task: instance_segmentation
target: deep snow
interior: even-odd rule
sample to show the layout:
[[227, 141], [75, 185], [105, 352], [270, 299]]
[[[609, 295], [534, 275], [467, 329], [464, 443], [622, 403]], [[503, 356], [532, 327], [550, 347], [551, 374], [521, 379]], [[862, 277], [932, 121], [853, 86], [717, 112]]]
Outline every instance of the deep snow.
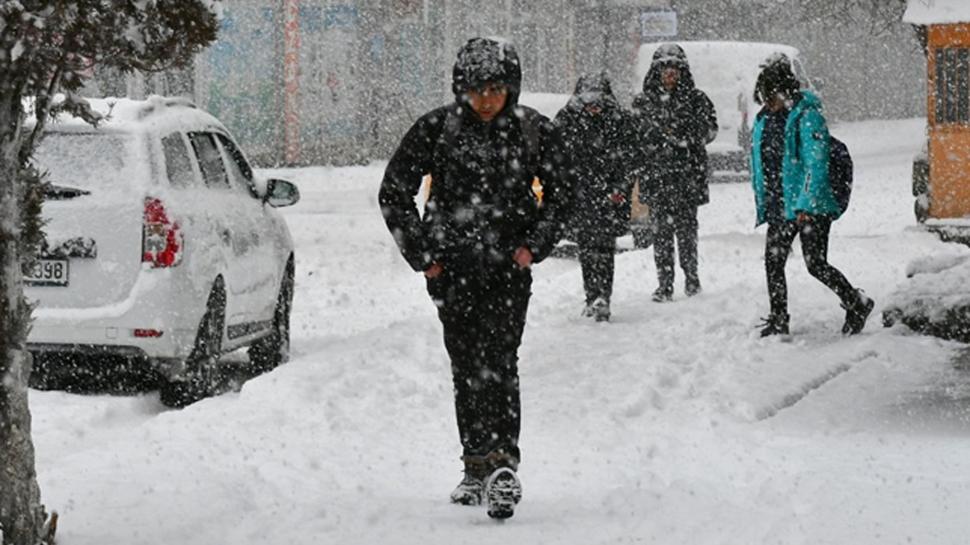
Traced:
[[[701, 295], [687, 301], [678, 290], [672, 305], [649, 302], [656, 280], [651, 251], [619, 254], [612, 324], [581, 320], [581, 281], [576, 261], [551, 259], [535, 267], [534, 294], [521, 354], [524, 501], [508, 523], [490, 522], [482, 509], [448, 505], [448, 493], [461, 477], [449, 372], [438, 323], [420, 278], [401, 259], [376, 207], [382, 164], [368, 167], [272, 171], [299, 183], [304, 201], [284, 211], [297, 245], [297, 287], [294, 314], [293, 361], [228, 393], [177, 411], [163, 409], [154, 393], [126, 397], [31, 391], [39, 475], [46, 505], [61, 513], [61, 545], [146, 544], [517, 544], [679, 543], [692, 544], [965, 544], [970, 500], [970, 372], [952, 364], [964, 346], [912, 334], [901, 326], [883, 330], [876, 316], [861, 336], [841, 338], [842, 312], [835, 297], [807, 274], [797, 249], [788, 265], [793, 331], [791, 341], [757, 339], [754, 325], [767, 308], [762, 261], [764, 229], [754, 230], [751, 192], [747, 185], [717, 185], [700, 215]], [[877, 309], [902, 280], [911, 260], [970, 253], [962, 247], [947, 246], [913, 226], [908, 164], [923, 138], [922, 120], [837, 125], [833, 132], [849, 144], [857, 163], [857, 180], [851, 210], [833, 229], [830, 259], [877, 301]]]

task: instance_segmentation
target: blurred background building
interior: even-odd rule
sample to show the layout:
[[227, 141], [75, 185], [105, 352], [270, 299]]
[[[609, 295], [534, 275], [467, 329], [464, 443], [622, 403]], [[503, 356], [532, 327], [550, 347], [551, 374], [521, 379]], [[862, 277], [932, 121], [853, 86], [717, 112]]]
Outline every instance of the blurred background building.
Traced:
[[844, 120], [925, 115], [925, 61], [912, 29], [900, 22], [877, 28], [867, 26], [863, 16], [855, 27], [806, 18], [798, 6], [811, 0], [640, 0], [335, 0], [227, 0], [218, 41], [198, 57], [193, 70], [125, 78], [99, 72], [90, 92], [106, 96], [157, 94], [185, 94], [221, 119], [260, 165], [350, 164], [388, 156], [412, 122], [426, 110], [451, 100], [451, 70], [457, 50], [468, 38], [479, 35], [507, 37], [517, 45], [522, 63], [526, 91], [568, 93], [581, 73], [606, 69], [613, 77], [619, 97], [627, 105], [641, 83], [633, 81], [637, 50], [641, 42], [694, 39], [782, 42], [799, 48], [808, 72], [825, 83], [822, 91], [831, 117]]

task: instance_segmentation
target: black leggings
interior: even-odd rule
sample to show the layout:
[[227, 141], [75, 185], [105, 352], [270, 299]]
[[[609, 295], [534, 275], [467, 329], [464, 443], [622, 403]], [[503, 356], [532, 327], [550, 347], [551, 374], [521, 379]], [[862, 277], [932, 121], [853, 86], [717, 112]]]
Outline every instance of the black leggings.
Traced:
[[831, 218], [824, 216], [811, 216], [810, 220], [801, 224], [794, 221], [786, 221], [779, 223], [769, 223], [766, 240], [765, 257], [766, 276], [772, 315], [786, 315], [788, 308], [785, 266], [794, 238], [798, 235], [801, 242], [803, 256], [809, 273], [836, 293], [844, 305], [851, 305], [857, 298], [856, 291], [842, 273], [827, 262], [828, 241], [832, 222]]

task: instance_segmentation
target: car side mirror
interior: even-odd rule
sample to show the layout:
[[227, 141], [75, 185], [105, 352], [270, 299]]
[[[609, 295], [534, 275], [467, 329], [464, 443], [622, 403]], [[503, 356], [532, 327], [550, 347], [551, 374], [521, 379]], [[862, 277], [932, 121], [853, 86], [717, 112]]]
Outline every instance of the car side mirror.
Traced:
[[269, 179], [267, 183], [267, 190], [263, 201], [274, 207], [284, 207], [296, 204], [300, 198], [300, 193], [296, 185], [289, 181], [278, 179]]

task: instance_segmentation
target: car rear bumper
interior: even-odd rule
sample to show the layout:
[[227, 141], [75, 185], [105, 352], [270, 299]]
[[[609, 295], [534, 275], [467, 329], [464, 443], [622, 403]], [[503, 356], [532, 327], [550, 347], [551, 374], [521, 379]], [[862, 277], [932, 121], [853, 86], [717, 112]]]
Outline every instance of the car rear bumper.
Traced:
[[[86, 307], [53, 307], [45, 305], [44, 290], [35, 288], [27, 296], [37, 300], [38, 306], [33, 313], [32, 327], [28, 337], [28, 344], [40, 346], [48, 345], [94, 347], [106, 347], [104, 353], [114, 350], [124, 352], [127, 346], [139, 350], [149, 359], [185, 359], [194, 346], [198, 325], [204, 312], [204, 298], [201, 303], [192, 286], [185, 280], [183, 275], [161, 274], [157, 271], [142, 271], [138, 280], [124, 299], [107, 305]], [[52, 286], [50, 290], [60, 289]]]
[[196, 331], [192, 329], [177, 329], [160, 326], [153, 328], [160, 332], [160, 336], [154, 337], [135, 336], [137, 322], [125, 319], [119, 320], [61, 320], [45, 317], [35, 319], [28, 340], [28, 348], [40, 350], [49, 347], [78, 347], [72, 350], [92, 354], [99, 352], [110, 355], [127, 355], [152, 359], [184, 359], [190, 354], [195, 341]]

